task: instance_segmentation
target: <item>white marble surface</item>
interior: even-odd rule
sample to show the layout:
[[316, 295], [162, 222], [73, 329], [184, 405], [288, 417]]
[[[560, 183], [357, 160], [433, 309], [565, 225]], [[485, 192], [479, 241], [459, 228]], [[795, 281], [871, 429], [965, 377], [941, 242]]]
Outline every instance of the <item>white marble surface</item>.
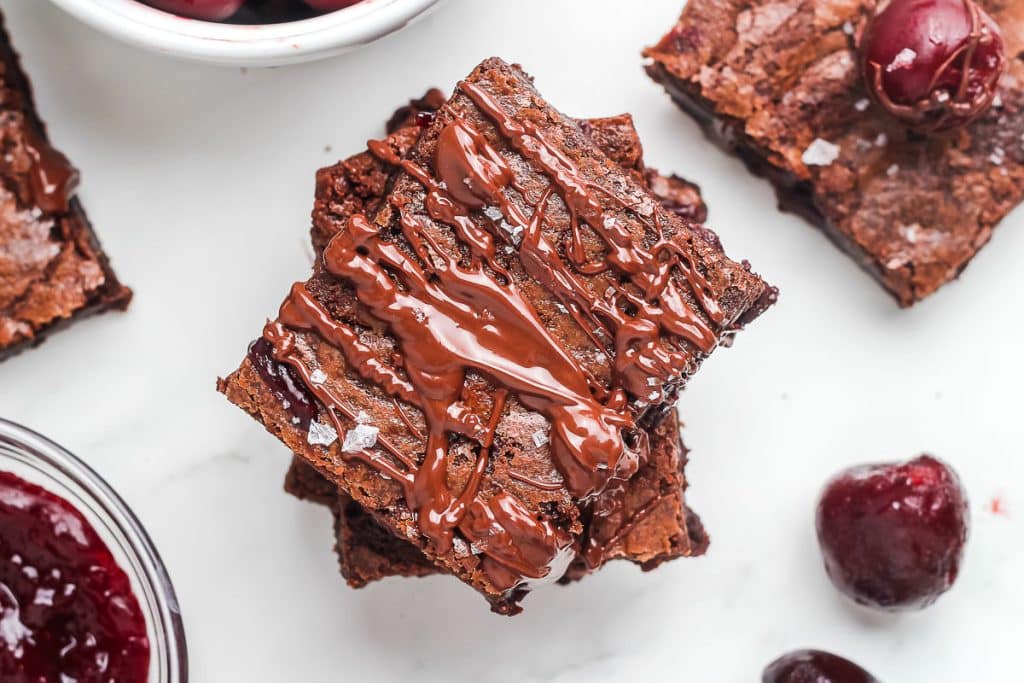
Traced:
[[[815, 646], [837, 650], [872, 668], [887, 683], [1023, 680], [1019, 638], [1024, 631], [1024, 454], [1021, 449], [1024, 215], [1011, 216], [961, 281], [912, 311], [901, 311], [853, 264], [797, 218], [776, 212], [771, 191], [705, 142], [694, 127], [641, 72], [638, 51], [671, 24], [681, 0], [450, 0], [430, 19], [355, 54], [315, 65], [247, 72], [181, 63], [127, 48], [73, 22], [43, 0], [5, 0], [2, 4], [55, 139], [84, 171], [82, 195], [121, 276], [138, 294], [131, 311], [86, 322], [0, 367], [0, 414], [42, 431], [89, 461], [117, 487], [146, 523], [166, 559], [184, 605], [195, 681], [609, 681], [616, 680], [757, 681], [763, 664], [790, 647]], [[550, 589], [527, 600], [525, 615], [511, 620], [490, 615], [478, 596], [449, 579], [388, 582], [354, 593], [336, 576], [328, 514], [280, 492], [288, 457], [280, 445], [214, 391], [215, 377], [232, 369], [292, 281], [305, 275], [310, 259], [306, 233], [314, 169], [361, 147], [395, 105], [431, 84], [448, 86], [491, 53], [523, 62], [558, 107], [581, 116], [633, 111], [651, 163], [699, 180], [711, 207], [711, 220], [732, 254], [749, 258], [784, 291], [780, 305], [707, 365], [682, 402], [693, 454], [691, 499], [715, 538], [707, 558], [673, 563], [648, 576], [622, 564], [569, 589]], [[874, 618], [848, 608], [831, 588], [820, 567], [812, 529], [813, 500], [823, 479], [842, 466], [865, 460], [909, 457], [927, 449], [955, 464], [971, 494], [974, 525], [963, 573], [957, 588], [924, 614]], [[987, 508], [995, 496], [1005, 502], [1005, 516]]]

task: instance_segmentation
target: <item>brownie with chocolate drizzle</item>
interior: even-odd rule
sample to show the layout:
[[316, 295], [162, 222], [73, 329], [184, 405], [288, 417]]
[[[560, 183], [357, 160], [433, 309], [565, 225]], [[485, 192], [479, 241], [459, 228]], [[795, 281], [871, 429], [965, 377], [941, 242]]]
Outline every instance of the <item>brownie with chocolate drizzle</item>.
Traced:
[[[611, 525], [618, 524], [621, 552], [606, 553], [606, 560], [622, 556], [649, 570], [673, 558], [703, 554], [708, 542], [698, 518], [685, 506], [683, 469], [686, 451], [679, 436], [678, 420], [674, 414], [652, 433], [652, 456], [638, 475], [627, 483], [626, 506], [616, 519], [601, 518], [585, 533], [612, 536]], [[341, 572], [351, 586], [357, 588], [387, 576], [417, 577], [435, 573], [436, 569], [415, 546], [389, 533], [349, 496], [337, 488], [299, 457], [294, 458], [286, 478], [285, 489], [299, 498], [330, 507], [335, 521], [335, 544]], [[390, 175], [399, 169], [386, 161], [394, 154], [403, 158], [433, 112], [443, 104], [444, 98], [436, 88], [396, 111], [388, 121], [385, 159], [369, 150], [318, 171], [312, 238], [318, 249], [343, 225], [344, 218], [365, 210], [368, 203], [382, 199]], [[579, 121], [582, 129], [608, 157], [636, 175], [666, 208], [701, 221], [708, 214], [697, 186], [675, 176], [664, 176], [643, 164], [643, 147], [629, 115]], [[572, 578], [580, 578], [593, 569], [581, 561], [573, 564]]]
[[[781, 208], [799, 214], [817, 226], [889, 292], [901, 306], [912, 306], [957, 277], [992, 236], [994, 228], [1024, 198], [1024, 60], [1024, 3], [1008, 0], [981, 0], [977, 3], [1001, 25], [1008, 63], [989, 110], [965, 127], [929, 136], [907, 127], [871, 97], [860, 69], [858, 42], [879, 3], [872, 0], [689, 0], [677, 24], [654, 46], [646, 50], [648, 74], [665, 88], [683, 110], [696, 119], [710, 139], [745, 162], [751, 171], [768, 179], [776, 188]], [[922, 31], [943, 31], [941, 24], [922, 24]], [[925, 12], [933, 3], [917, 3]], [[892, 64], [890, 70], [912, 65]], [[909, 48], [899, 54], [917, 55]], [[897, 35], [909, 34], [897, 26]]]
[[392, 531], [414, 543], [432, 562], [479, 590], [499, 613], [512, 614], [530, 588], [561, 579], [578, 555], [597, 565], [607, 550], [597, 538], [583, 538], [585, 520], [614, 515], [620, 508], [625, 485], [651, 453], [645, 427], [656, 423], [703, 359], [774, 302], [777, 293], [745, 265], [729, 260], [693, 223], [669, 211], [589, 140], [579, 125], [548, 105], [522, 70], [492, 58], [479, 66], [437, 113], [405, 158], [385, 200], [372, 215], [354, 215], [329, 241], [311, 279], [296, 285], [241, 367], [219, 388]]
[[[667, 561], [681, 557], [698, 557], [706, 552], [709, 540], [699, 518], [684, 503], [686, 484], [684, 472], [688, 451], [682, 441], [677, 414], [672, 413], [650, 431], [651, 455], [636, 477], [630, 480], [620, 515], [594, 519], [585, 533], [605, 538], [609, 548], [601, 560], [627, 559], [648, 571]], [[335, 546], [341, 572], [351, 587], [360, 588], [374, 581], [393, 576], [420, 577], [438, 573], [438, 569], [416, 546], [392, 534], [373, 518], [365, 509], [300, 458], [294, 458], [286, 478], [285, 489], [300, 499], [326, 506], [334, 516]], [[565, 583], [578, 580], [600, 567], [590, 566], [584, 558], [578, 558], [559, 582]]]
[[0, 303], [0, 361], [37, 344], [71, 322], [106, 310], [127, 308], [132, 293], [118, 281], [78, 199], [73, 196], [80, 176], [65, 157], [50, 144], [46, 129], [37, 112], [28, 79], [0, 18], [0, 179]]

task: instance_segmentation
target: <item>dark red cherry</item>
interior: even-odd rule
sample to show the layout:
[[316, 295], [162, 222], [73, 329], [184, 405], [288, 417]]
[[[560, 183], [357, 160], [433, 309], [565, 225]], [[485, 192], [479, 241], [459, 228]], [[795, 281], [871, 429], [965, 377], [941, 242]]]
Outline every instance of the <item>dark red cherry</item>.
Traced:
[[857, 665], [841, 657], [826, 652], [814, 650], [802, 650], [785, 655], [769, 665], [762, 674], [762, 683], [880, 683], [877, 679]]
[[314, 9], [325, 12], [336, 11], [359, 3], [362, 0], [304, 0], [305, 3]]
[[868, 91], [877, 102], [913, 129], [923, 132], [946, 130], [967, 124], [985, 112], [991, 105], [1006, 63], [1003, 38], [995, 21], [972, 0], [893, 0], [870, 21], [861, 39], [861, 65]]
[[162, 10], [187, 17], [209, 21], [221, 21], [230, 17], [237, 12], [244, 4], [246, 0], [144, 0], [147, 4]]
[[928, 455], [905, 463], [870, 465], [851, 468], [839, 474], [825, 488], [817, 508], [817, 534], [829, 577], [840, 591], [860, 604], [886, 610], [919, 609], [929, 605], [954, 585], [968, 533], [968, 509], [966, 496], [957, 475], [948, 465]]

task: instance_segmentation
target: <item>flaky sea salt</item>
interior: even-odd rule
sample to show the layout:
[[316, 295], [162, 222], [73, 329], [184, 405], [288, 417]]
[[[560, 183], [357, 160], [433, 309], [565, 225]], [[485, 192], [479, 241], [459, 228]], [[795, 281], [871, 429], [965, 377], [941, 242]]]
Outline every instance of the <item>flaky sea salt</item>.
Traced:
[[1005, 157], [1005, 152], [1002, 147], [997, 146], [993, 151], [989, 158], [989, 159], [993, 165], [1000, 166], [1004, 163]]
[[891, 73], [897, 70], [912, 66], [916, 60], [918, 56], [917, 52], [909, 48], [904, 48], [895, 56], [890, 64], [886, 67], [886, 71]]
[[875, 146], [880, 147], [885, 147], [888, 143], [888, 136], [884, 133], [880, 133], [875, 140]]
[[855, 102], [854, 107], [858, 112], [863, 112], [867, 110], [870, 105], [870, 101], [866, 98], [862, 98]]
[[549, 440], [548, 434], [543, 430], [536, 430], [532, 435], [532, 439], [536, 447], [540, 448], [548, 444]]
[[852, 36], [855, 32], [855, 28], [852, 22], [847, 21], [842, 25], [842, 29], [845, 34]]
[[365, 424], [357, 424], [357, 426], [346, 432], [342, 447], [343, 452], [358, 452], [372, 447], [376, 444], [379, 432], [377, 427]]
[[360, 410], [356, 416], [355, 421], [359, 424], [368, 424], [371, 422], [371, 418], [369, 414], [364, 410]]
[[499, 227], [509, 235], [513, 243], [517, 245], [520, 243], [524, 229], [521, 225], [513, 225], [502, 219], [499, 223]]
[[839, 157], [840, 151], [840, 147], [821, 138], [817, 138], [807, 147], [802, 156], [802, 160], [805, 165], [810, 166], [827, 166], [833, 163]]
[[323, 384], [327, 380], [327, 376], [325, 372], [318, 368], [313, 371], [310, 375], [310, 379], [312, 383], [318, 385]]
[[332, 426], [313, 421], [310, 425], [307, 436], [307, 442], [311, 445], [329, 446], [337, 440], [338, 436], [336, 431]]
[[499, 221], [503, 219], [503, 215], [500, 209], [496, 207], [492, 206], [488, 206], [483, 209], [484, 215], [494, 221]]
[[899, 173], [900, 168], [898, 164], [893, 164], [887, 168], [886, 173], [887, 177], [893, 177]]
[[455, 556], [464, 558], [469, 556], [471, 554], [470, 547], [462, 538], [456, 536], [452, 538], [452, 545]]

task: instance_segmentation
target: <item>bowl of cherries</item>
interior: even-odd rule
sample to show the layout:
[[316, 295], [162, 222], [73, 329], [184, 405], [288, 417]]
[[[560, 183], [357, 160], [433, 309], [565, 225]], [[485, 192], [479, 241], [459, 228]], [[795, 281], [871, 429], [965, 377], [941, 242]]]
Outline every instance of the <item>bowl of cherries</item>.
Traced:
[[52, 0], [59, 6], [86, 23], [123, 41], [169, 55], [224, 65], [243, 66], [276, 66], [325, 58], [369, 43], [403, 27], [436, 4], [440, 0]]

